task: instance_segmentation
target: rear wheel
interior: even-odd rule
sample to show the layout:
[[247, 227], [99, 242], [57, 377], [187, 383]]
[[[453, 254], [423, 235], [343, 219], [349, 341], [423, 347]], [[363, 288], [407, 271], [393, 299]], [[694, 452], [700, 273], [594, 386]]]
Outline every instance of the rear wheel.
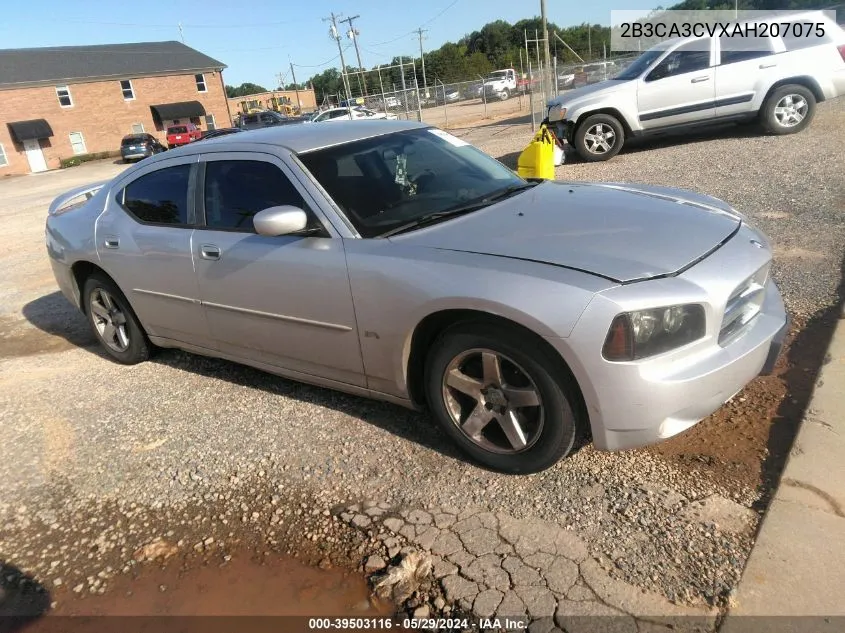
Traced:
[[545, 349], [529, 336], [505, 327], [477, 322], [459, 325], [449, 329], [433, 345], [426, 364], [425, 381], [427, 399], [431, 410], [449, 436], [472, 458], [493, 469], [511, 473], [528, 473], [541, 471], [553, 465], [572, 449], [576, 433], [575, 404], [577, 393], [571, 378], [562, 375]]
[[575, 148], [581, 158], [586, 161], [593, 162], [608, 160], [617, 154], [621, 149], [624, 142], [624, 129], [617, 118], [608, 114], [596, 114], [587, 117], [577, 128], [574, 135]]
[[804, 86], [795, 84], [782, 86], [773, 91], [764, 104], [761, 114], [761, 120], [766, 131], [773, 134], [782, 135], [798, 133], [807, 127], [814, 116], [816, 104], [816, 99], [812, 92]]
[[84, 308], [93, 332], [106, 352], [114, 359], [123, 364], [136, 364], [149, 359], [151, 345], [143, 329], [125, 297], [117, 286], [107, 275], [95, 273], [86, 279], [83, 292]]

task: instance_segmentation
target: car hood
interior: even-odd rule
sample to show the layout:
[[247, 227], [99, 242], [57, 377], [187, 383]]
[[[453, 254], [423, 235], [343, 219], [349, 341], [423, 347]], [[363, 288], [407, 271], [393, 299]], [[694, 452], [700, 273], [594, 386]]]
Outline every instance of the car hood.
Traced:
[[669, 188], [611, 183], [591, 184], [568, 182], [546, 182], [527, 191], [473, 213], [423, 229], [390, 238], [394, 242], [415, 246], [473, 253], [532, 261], [585, 271], [621, 283], [636, 281], [677, 273], [710, 254], [738, 230], [743, 219], [728, 204], [711, 197]]
[[600, 94], [609, 94], [627, 88], [631, 82], [627, 80], [619, 80], [609, 79], [570, 90], [559, 96], [547, 101], [547, 106], [558, 105], [570, 105], [576, 100], [586, 97], [596, 96]]

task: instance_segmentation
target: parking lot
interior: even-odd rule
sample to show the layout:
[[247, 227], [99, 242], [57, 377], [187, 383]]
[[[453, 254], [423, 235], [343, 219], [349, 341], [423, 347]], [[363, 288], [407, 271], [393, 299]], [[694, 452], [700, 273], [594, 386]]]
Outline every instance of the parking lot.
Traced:
[[[43, 244], [43, 226], [48, 202], [69, 187], [114, 176], [125, 166], [106, 161], [39, 175], [0, 179], [0, 405], [4, 440], [0, 446], [0, 557], [33, 575], [60, 604], [74, 596], [101, 592], [123, 570], [134, 569], [133, 551], [156, 538], [167, 538], [189, 553], [223, 555], [248, 533], [265, 551], [304, 552], [312, 534], [341, 533], [313, 555], [355, 563], [378, 545], [376, 537], [356, 540], [323, 514], [351, 502], [369, 501], [402, 512], [426, 508], [475, 508], [506, 517], [565, 528], [584, 543], [595, 570], [581, 566], [580, 579], [601, 597], [587, 571], [681, 605], [723, 606], [740, 575], [771, 486], [785, 458], [822, 357], [833, 306], [841, 290], [842, 254], [845, 249], [845, 99], [819, 105], [815, 121], [804, 134], [774, 138], [744, 126], [638, 143], [607, 163], [568, 162], [557, 169], [557, 179], [642, 182], [692, 189], [728, 200], [768, 234], [775, 247], [774, 274], [793, 320], [790, 346], [775, 375], [758, 379], [726, 407], [685, 434], [654, 448], [615, 454], [596, 452], [589, 445], [543, 474], [519, 477], [494, 474], [467, 462], [425, 415], [287, 381], [226, 362], [166, 350], [141, 366], [123, 367], [101, 355], [84, 320], [56, 290]], [[523, 113], [494, 123], [450, 118], [452, 132], [512, 166], [532, 133]]]

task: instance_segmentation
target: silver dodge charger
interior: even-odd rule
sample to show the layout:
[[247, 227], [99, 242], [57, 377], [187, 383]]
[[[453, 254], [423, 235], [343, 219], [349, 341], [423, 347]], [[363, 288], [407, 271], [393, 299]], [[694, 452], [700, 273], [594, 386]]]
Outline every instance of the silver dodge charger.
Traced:
[[50, 204], [45, 240], [56, 280], [64, 295], [84, 313], [107, 354], [127, 365], [146, 360], [157, 346], [232, 360], [296, 380], [429, 411], [466, 454], [491, 468], [514, 473], [536, 472], [552, 465], [570, 451], [578, 433], [590, 433], [597, 449], [615, 450], [639, 447], [676, 435], [712, 413], [759, 374], [770, 371], [780, 351], [787, 321], [782, 299], [770, 276], [771, 250], [768, 240], [729, 205], [711, 197], [663, 187], [526, 180], [464, 141], [434, 127], [409, 122], [377, 121], [271, 128], [211, 139], [149, 158], [109, 181], [72, 190]]

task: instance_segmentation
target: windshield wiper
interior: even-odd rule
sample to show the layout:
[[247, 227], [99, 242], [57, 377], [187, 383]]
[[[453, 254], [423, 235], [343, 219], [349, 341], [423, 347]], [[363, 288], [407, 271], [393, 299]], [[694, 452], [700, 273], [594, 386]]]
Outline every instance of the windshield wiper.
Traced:
[[438, 223], [447, 219], [470, 213], [475, 211], [527, 189], [536, 186], [539, 182], [528, 182], [511, 185], [479, 199], [448, 209], [423, 216], [417, 219], [393, 228], [378, 236], [382, 238], [393, 236], [407, 231]]

